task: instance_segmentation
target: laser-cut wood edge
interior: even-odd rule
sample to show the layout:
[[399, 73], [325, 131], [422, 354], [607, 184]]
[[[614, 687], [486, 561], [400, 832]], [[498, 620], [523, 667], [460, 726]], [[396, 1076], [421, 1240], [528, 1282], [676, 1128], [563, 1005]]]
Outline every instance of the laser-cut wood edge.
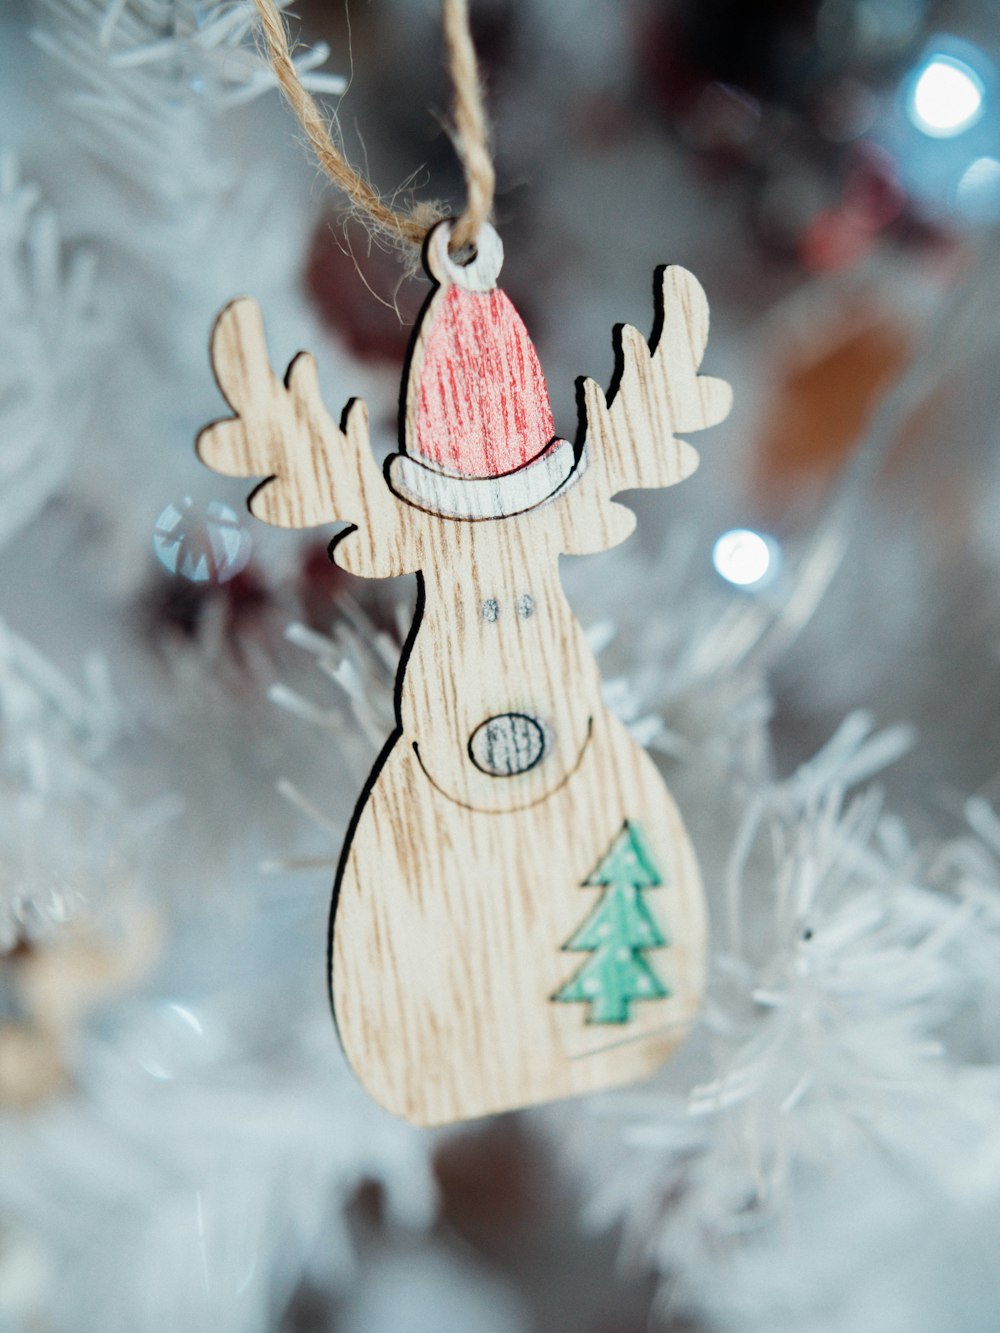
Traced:
[[[312, 357], [296, 357], [283, 386], [270, 371], [257, 304], [234, 301], [221, 315], [212, 344], [219, 386], [238, 416], [205, 428], [198, 449], [206, 464], [225, 474], [268, 477], [253, 494], [253, 511], [266, 521], [296, 527], [346, 519], [355, 526], [333, 539], [332, 555], [345, 569], [377, 578], [417, 569], [418, 604], [398, 669], [394, 697], [396, 724], [359, 795], [339, 862], [331, 906], [329, 945], [331, 999], [336, 988], [337, 917], [366, 810], [387, 768], [402, 752], [404, 688], [431, 698], [443, 688], [461, 689], [476, 665], [475, 652], [462, 657], [463, 674], [452, 672], [454, 645], [441, 641], [437, 655], [422, 653], [417, 680], [412, 676], [412, 653], [423, 621], [424, 579], [447, 580], [458, 529], [503, 529], [508, 560], [526, 570], [555, 563], [559, 553], [607, 549], [629, 534], [635, 517], [611, 498], [627, 488], [672, 485], [692, 472], [698, 455], [674, 434], [714, 424], [729, 411], [729, 386], [698, 374], [708, 331], [707, 303], [699, 285], [684, 269], [661, 270], [657, 325], [649, 342], [626, 325], [616, 339], [619, 368], [606, 396], [592, 380], [581, 381], [584, 466], [553, 500], [510, 518], [471, 521], [427, 514], [394, 495], [369, 449], [365, 408], [353, 404], [340, 427], [333, 425], [320, 399]], [[587, 1051], [584, 1038], [559, 1036], [567, 1062], [550, 1084], [526, 1073], [523, 1097], [478, 1092], [458, 1093], [451, 1109], [425, 1097], [426, 1059], [402, 1060], [413, 1071], [384, 1086], [385, 1063], [369, 1063], [393, 1020], [368, 982], [349, 992], [349, 1058], [377, 1100], [418, 1123], [436, 1123], [631, 1080], [652, 1071], [691, 1024], [703, 980], [705, 928], [697, 871], [683, 827], [649, 761], [607, 724], [597, 700], [604, 759], [612, 754], [622, 775], [605, 801], [584, 792], [571, 809], [593, 809], [592, 818], [607, 803], [640, 820], [654, 806], [673, 830], [673, 845], [659, 851], [674, 861], [687, 917], [687, 939], [677, 958], [687, 971], [668, 1020], [644, 1021], [629, 1042]], [[478, 821], [529, 818], [542, 829], [545, 845], [558, 845], [567, 825], [545, 822], [570, 790], [562, 780], [529, 809], [497, 809], [471, 817]], [[540, 659], [546, 677], [557, 690], [567, 687], [567, 627], [553, 626]], [[462, 857], [460, 833], [450, 837], [447, 852], [433, 844], [435, 824], [416, 821], [405, 835], [424, 844], [423, 855], [445, 859], [441, 881]], [[367, 886], [352, 884], [353, 896], [405, 894], [406, 884], [380, 874]], [[547, 966], [544, 949], [558, 956], [568, 932], [560, 923], [538, 956], [536, 972]], [[515, 858], [499, 868], [512, 893], [529, 880]], [[457, 746], [449, 787], [466, 782], [467, 759]], [[581, 867], [559, 862], [576, 892]], [[374, 1025], [357, 1041], [359, 1019], [368, 1009]], [[412, 376], [422, 333], [418, 327], [407, 365]], [[375, 977], [381, 969], [370, 949], [360, 946]], [[539, 1003], [551, 1005], [552, 986], [539, 990]], [[431, 312], [437, 288], [424, 311]]]

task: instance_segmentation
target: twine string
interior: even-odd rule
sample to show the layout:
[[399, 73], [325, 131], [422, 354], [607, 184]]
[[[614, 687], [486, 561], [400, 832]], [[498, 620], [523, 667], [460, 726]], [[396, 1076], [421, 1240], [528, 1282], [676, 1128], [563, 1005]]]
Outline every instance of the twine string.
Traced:
[[[420, 247], [429, 229], [442, 215], [436, 204], [418, 204], [406, 212], [395, 208], [362, 173], [350, 164], [333, 136], [328, 120], [301, 80], [293, 62], [286, 25], [275, 0], [254, 0], [268, 53], [279, 87], [306, 135], [322, 171], [346, 195], [356, 213], [363, 217], [372, 231], [405, 248]], [[492, 214], [495, 190], [495, 176], [482, 91], [469, 22], [468, 0], [442, 0], [441, 13], [447, 60], [454, 96], [454, 139], [465, 178], [466, 204], [451, 233], [450, 248], [454, 252], [473, 246], [481, 228]]]
[[488, 128], [482, 90], [470, 28], [468, 0], [442, 0], [441, 14], [448, 64], [454, 95], [454, 127], [456, 147], [463, 168], [466, 190], [466, 204], [454, 227], [450, 240], [452, 252], [474, 245], [482, 227], [492, 217], [495, 189], [495, 172], [489, 145]]

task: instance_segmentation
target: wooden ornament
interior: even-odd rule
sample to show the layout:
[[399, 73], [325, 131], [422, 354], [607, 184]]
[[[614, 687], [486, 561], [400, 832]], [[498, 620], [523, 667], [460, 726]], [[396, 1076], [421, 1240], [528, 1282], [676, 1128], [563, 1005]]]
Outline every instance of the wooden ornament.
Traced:
[[114, 940], [101, 935], [92, 924], [68, 928], [54, 940], [25, 946], [0, 959], [0, 969], [5, 969], [13, 1006], [0, 1025], [0, 1111], [29, 1111], [65, 1091], [71, 1085], [72, 1052], [89, 1011], [110, 998], [140, 984], [149, 975], [159, 957], [163, 940], [163, 922], [149, 911], [135, 911], [126, 915]]
[[729, 385], [698, 373], [708, 334], [707, 298], [692, 274], [673, 266], [660, 272], [658, 326], [651, 344], [630, 326], [620, 332], [617, 383], [610, 400], [593, 380], [582, 384], [586, 435], [580, 448], [554, 437], [545, 381], [524, 326], [497, 284], [503, 250], [493, 228], [484, 228], [473, 264], [462, 267], [449, 256], [447, 221], [429, 235], [424, 260], [434, 283], [409, 355], [400, 449], [382, 471], [371, 454], [364, 405], [351, 402], [339, 427], [321, 404], [312, 357], [300, 353], [282, 383], [270, 368], [259, 309], [251, 299], [236, 300], [221, 313], [211, 342], [216, 378], [236, 416], [205, 428], [197, 444], [202, 461], [222, 474], [266, 478], [250, 497], [253, 514], [284, 527], [350, 522], [330, 547], [336, 564], [363, 577], [418, 574], [418, 606], [396, 678], [396, 724], [361, 794], [339, 863], [331, 916], [331, 985], [336, 1021], [348, 1058], [361, 1081], [380, 1104], [418, 1124], [440, 1124], [638, 1080], [653, 1071], [685, 1037], [699, 1010], [705, 980], [706, 914], [697, 865], [681, 818], [653, 763], [602, 703], [598, 668], [560, 586], [558, 556], [607, 550], [631, 534], [636, 518], [612, 498], [628, 488], [673, 486], [695, 470], [698, 454], [677, 435], [716, 425], [731, 407]]

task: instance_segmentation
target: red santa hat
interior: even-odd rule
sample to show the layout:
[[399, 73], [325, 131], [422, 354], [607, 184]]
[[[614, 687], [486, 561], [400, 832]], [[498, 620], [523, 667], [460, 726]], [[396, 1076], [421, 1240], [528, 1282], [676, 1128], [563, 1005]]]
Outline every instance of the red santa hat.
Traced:
[[479, 236], [475, 258], [465, 266], [455, 262], [447, 251], [452, 222], [439, 223], [428, 239], [424, 262], [439, 285], [423, 315], [412, 349], [405, 402], [404, 447], [390, 462], [389, 481], [396, 493], [420, 508], [458, 519], [485, 519], [509, 516], [542, 504], [564, 486], [576, 467], [575, 451], [569, 441], [556, 439], [548, 391], [535, 350], [522, 320], [507, 296], [496, 285], [503, 259], [502, 243], [494, 229], [486, 223]]

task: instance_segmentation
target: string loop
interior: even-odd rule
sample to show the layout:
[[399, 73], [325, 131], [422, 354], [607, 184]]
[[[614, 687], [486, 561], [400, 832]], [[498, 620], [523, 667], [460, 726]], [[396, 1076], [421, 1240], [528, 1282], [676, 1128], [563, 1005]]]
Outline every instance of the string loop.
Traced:
[[[267, 50], [279, 87], [309, 140], [321, 170], [346, 195], [355, 210], [365, 218], [370, 228], [404, 248], [421, 247], [428, 231], [444, 215], [435, 204], [418, 204], [408, 211], [397, 211], [362, 173], [352, 166], [346, 159], [314, 97], [304, 87], [293, 62], [285, 22], [275, 0], [254, 0]], [[465, 179], [466, 205], [451, 230], [450, 247], [453, 253], [473, 245], [492, 214], [495, 191], [495, 171], [489, 145], [488, 125], [469, 22], [468, 0], [442, 0], [441, 13], [447, 60], [454, 96], [454, 138]]]

